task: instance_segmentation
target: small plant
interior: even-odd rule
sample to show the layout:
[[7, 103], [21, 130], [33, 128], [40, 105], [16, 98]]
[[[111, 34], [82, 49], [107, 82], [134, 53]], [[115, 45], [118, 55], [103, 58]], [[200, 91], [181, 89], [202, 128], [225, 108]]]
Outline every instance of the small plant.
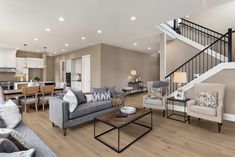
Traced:
[[34, 82], [39, 82], [40, 80], [41, 79], [37, 76], [36, 76], [33, 78]]

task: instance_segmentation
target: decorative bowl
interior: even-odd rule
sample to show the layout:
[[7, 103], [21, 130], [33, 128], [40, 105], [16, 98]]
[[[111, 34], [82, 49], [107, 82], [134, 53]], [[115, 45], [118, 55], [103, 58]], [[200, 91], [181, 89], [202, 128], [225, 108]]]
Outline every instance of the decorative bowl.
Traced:
[[121, 107], [120, 111], [122, 112], [120, 113], [127, 114], [132, 114], [136, 112], [136, 108], [135, 107], [131, 107], [125, 106], [123, 107]]

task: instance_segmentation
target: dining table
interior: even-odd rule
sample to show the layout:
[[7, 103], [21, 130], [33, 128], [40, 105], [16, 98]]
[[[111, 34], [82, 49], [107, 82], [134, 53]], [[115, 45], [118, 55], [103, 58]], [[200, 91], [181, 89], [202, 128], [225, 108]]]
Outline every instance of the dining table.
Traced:
[[[14, 89], [12, 90], [3, 90], [3, 94], [5, 98], [6, 101], [12, 98], [23, 96], [22, 91], [21, 89]], [[54, 89], [55, 94], [56, 93], [63, 92], [64, 88], [56, 87]], [[42, 94], [43, 93], [39, 92], [38, 95]]]

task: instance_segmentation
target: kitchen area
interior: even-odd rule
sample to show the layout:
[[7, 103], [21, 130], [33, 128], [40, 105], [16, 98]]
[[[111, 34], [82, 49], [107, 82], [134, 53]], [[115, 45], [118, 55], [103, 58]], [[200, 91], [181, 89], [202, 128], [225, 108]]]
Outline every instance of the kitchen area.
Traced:
[[55, 84], [53, 77], [49, 78], [49, 80], [46, 76], [48, 72], [53, 73], [53, 67], [47, 67], [47, 57], [45, 54], [41, 53], [18, 51], [16, 49], [0, 48], [0, 86], [1, 86], [3, 90], [7, 90], [18, 89], [18, 86], [27, 84], [31, 81], [34, 81], [35, 78], [39, 78], [39, 81], [44, 84], [47, 85]]

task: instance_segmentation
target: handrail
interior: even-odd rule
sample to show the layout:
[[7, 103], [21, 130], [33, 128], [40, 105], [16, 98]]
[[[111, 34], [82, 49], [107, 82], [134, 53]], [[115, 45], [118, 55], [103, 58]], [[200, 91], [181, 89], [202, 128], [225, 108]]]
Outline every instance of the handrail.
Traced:
[[220, 33], [215, 31], [203, 26], [190, 21], [182, 18], [179, 18], [183, 21], [185, 21], [194, 25], [201, 27], [210, 31], [214, 33], [216, 33], [222, 36], [224, 35]]
[[[210, 36], [214, 38], [219, 39], [219, 38], [215, 36], [208, 33], [207, 33], [195, 28], [184, 23], [180, 23], [178, 24], [184, 25], [190, 28], [191, 29], [193, 29], [206, 35]], [[227, 43], [229, 42], [225, 40], [224, 40], [220, 40]], [[221, 36], [223, 35], [218, 34]], [[227, 37], [227, 36], [226, 35], [226, 37]]]
[[220, 37], [220, 38], [216, 40], [201, 51], [192, 57], [187, 61], [172, 72], [165, 77], [166, 78], [167, 78], [175, 72], [177, 71], [192, 60], [198, 56], [202, 53], [203, 53], [208, 49], [222, 38], [227, 37], [226, 35], [228, 35], [228, 32], [226, 33]]

